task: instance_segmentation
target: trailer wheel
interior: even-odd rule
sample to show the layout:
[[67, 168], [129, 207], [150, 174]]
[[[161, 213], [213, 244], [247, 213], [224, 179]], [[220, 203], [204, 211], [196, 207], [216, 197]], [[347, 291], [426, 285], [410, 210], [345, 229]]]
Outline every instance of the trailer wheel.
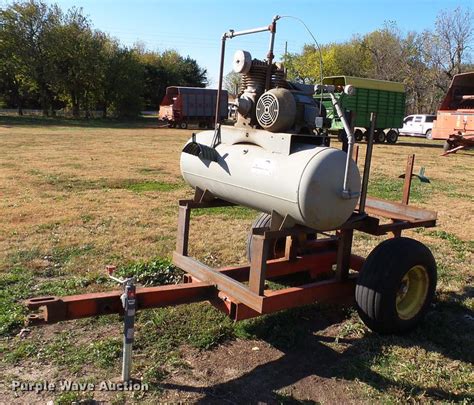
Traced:
[[345, 131], [345, 130], [342, 129], [338, 131], [337, 137], [339, 141], [343, 143], [346, 142], [347, 142], [347, 135]]
[[398, 138], [398, 132], [393, 129], [392, 129], [388, 131], [386, 135], [386, 139], [387, 143], [391, 144], [395, 144], [397, 142]]
[[354, 137], [356, 142], [359, 142], [363, 140], [364, 136], [364, 132], [360, 129], [356, 129], [354, 132]]
[[431, 251], [423, 244], [410, 238], [401, 237], [387, 240], [378, 245], [369, 255], [362, 268], [356, 284], [355, 296], [357, 309], [361, 318], [370, 329], [379, 333], [400, 333], [408, 331], [416, 326], [426, 313], [433, 299], [437, 282], [436, 263]]
[[386, 139], [384, 131], [381, 129], [379, 129], [375, 131], [374, 136], [374, 142], [377, 143], [383, 143], [385, 140]]
[[182, 121], [184, 122], [180, 122], [179, 127], [182, 129], [187, 129], [188, 126], [186, 122]]

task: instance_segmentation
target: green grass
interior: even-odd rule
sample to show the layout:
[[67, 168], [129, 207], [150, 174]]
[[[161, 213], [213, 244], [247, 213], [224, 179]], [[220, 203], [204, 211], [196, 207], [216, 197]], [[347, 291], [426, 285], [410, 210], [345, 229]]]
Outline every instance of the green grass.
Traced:
[[144, 181], [140, 182], [130, 182], [129, 184], [125, 184], [121, 187], [116, 188], [124, 188], [138, 193], [147, 192], [157, 191], [164, 192], [173, 191], [182, 188], [184, 185], [181, 183], [173, 183], [154, 181]]
[[7, 273], [0, 273], [0, 336], [7, 336], [17, 332], [24, 323], [25, 317], [27, 312], [25, 307], [21, 301], [29, 297], [30, 291], [33, 284], [31, 273], [21, 268], [13, 268]]
[[465, 260], [467, 253], [474, 253], [474, 241], [464, 241], [460, 239], [455, 235], [442, 230], [437, 230], [435, 231], [426, 231], [425, 234], [435, 237], [444, 241], [447, 241], [459, 260]]
[[258, 212], [252, 209], [240, 206], [231, 206], [229, 207], [220, 207], [201, 209], [196, 209], [192, 210], [192, 216], [203, 216], [207, 215], [214, 216], [221, 216], [230, 219], [251, 220], [255, 218], [258, 214]]
[[[417, 177], [413, 177], [411, 185], [410, 196], [410, 201], [415, 202], [424, 202], [429, 201], [430, 195], [434, 192], [438, 192], [443, 194], [450, 198], [457, 198], [466, 199], [470, 201], [474, 201], [474, 195], [466, 192], [466, 190], [460, 190], [458, 185], [441, 180], [435, 179], [431, 179], [431, 183], [422, 183]], [[370, 179], [369, 182], [368, 195], [394, 201], [401, 201], [403, 191], [404, 179], [388, 177], [376, 172]]]
[[[392, 402], [397, 398], [412, 398], [418, 400], [468, 401], [473, 399], [469, 391], [469, 378], [473, 371], [469, 364], [473, 361], [474, 343], [471, 338], [474, 331], [474, 326], [463, 316], [470, 312], [451, 297], [441, 297], [417, 330], [403, 337], [381, 336], [369, 332], [354, 311], [340, 312], [338, 316], [347, 319], [341, 325], [333, 344], [336, 348], [344, 340], [352, 341], [348, 353], [329, 366], [327, 373], [346, 380], [354, 380], [370, 399], [375, 401]], [[180, 347], [186, 345], [202, 350], [207, 350], [235, 338], [263, 340], [285, 352], [292, 352], [295, 347], [305, 347], [308, 339], [315, 340], [313, 335], [315, 316], [325, 320], [327, 310], [334, 314], [335, 308], [326, 309], [317, 305], [298, 308], [237, 323], [233, 322], [206, 302], [139, 312], [136, 324], [136, 336], [134, 351], [138, 359], [145, 354], [147, 362], [139, 361], [136, 367], [146, 381], [160, 381], [168, 374], [167, 370], [186, 367], [181, 356]], [[49, 342], [19, 341], [14, 345], [0, 344], [0, 352], [5, 362], [17, 364], [34, 356], [39, 362], [48, 362], [59, 367], [67, 367], [68, 373], [81, 374], [85, 364], [117, 374], [120, 360], [121, 342], [119, 336], [120, 324], [116, 323], [117, 335], [90, 342], [78, 343], [80, 331], [75, 330], [62, 333]], [[118, 270], [121, 276], [134, 275], [148, 285], [164, 284], [177, 281], [181, 274], [166, 260], [157, 259], [147, 262], [132, 263]], [[21, 283], [31, 278], [27, 272], [18, 271], [3, 277], [1, 287], [12, 286], [16, 296], [23, 296], [29, 291]], [[274, 396], [281, 403], [297, 403], [291, 396], [277, 391]], [[99, 324], [88, 319], [87, 328]], [[84, 288], [83, 280], [77, 279], [79, 289]], [[62, 288], [77, 288], [74, 282]]]
[[85, 365], [93, 365], [102, 369], [109, 369], [117, 365], [121, 355], [122, 346], [122, 342], [119, 337], [105, 338], [84, 343], [78, 344], [77, 341], [79, 337], [77, 332], [62, 332], [51, 340], [42, 344], [27, 340], [19, 342], [14, 348], [0, 347], [0, 352], [4, 353], [3, 360], [11, 364], [16, 364], [22, 360], [33, 357], [42, 362], [49, 362], [58, 366], [67, 366], [70, 371], [76, 374], [82, 370]]
[[50, 185], [61, 191], [81, 191], [107, 189], [120, 189], [129, 190], [137, 193], [141, 193], [153, 191], [160, 191], [164, 192], [177, 190], [184, 187], [184, 183], [174, 183], [159, 181], [155, 181], [131, 179], [114, 180], [103, 178], [95, 180], [84, 179], [64, 174], [45, 174], [35, 170], [31, 170], [30, 173], [39, 177], [42, 182]]
[[173, 191], [185, 187], [183, 182], [174, 182], [155, 181], [135, 179], [114, 179], [100, 178], [95, 180], [85, 179], [70, 175], [62, 174], [45, 173], [35, 169], [31, 169], [28, 173], [37, 177], [42, 184], [47, 184], [61, 191], [72, 192], [91, 190], [110, 189], [124, 189], [139, 193], [156, 191], [163, 192]]
[[443, 301], [437, 301], [435, 308], [430, 311], [424, 321], [413, 332], [399, 336], [384, 336], [370, 332], [360, 321], [355, 312], [341, 325], [339, 335], [335, 342], [329, 345], [336, 347], [340, 346], [338, 340], [343, 338], [353, 342], [338, 362], [331, 365], [328, 371], [333, 376], [356, 381], [361, 392], [375, 402], [390, 403], [406, 402], [407, 397], [416, 402], [447, 401], [458, 401], [462, 403], [469, 403], [474, 399], [470, 383], [474, 374], [472, 366], [474, 344], [470, 337], [474, 331], [474, 326], [462, 318], [466, 308]]
[[97, 402], [93, 400], [93, 392], [62, 392], [56, 396], [54, 400], [54, 404], [57, 405], [81, 404], [87, 404], [91, 403], [92, 404]]
[[184, 272], [172, 265], [170, 261], [165, 259], [157, 258], [149, 261], [140, 261], [129, 264], [119, 268], [117, 271], [117, 275], [121, 277], [134, 277], [136, 282], [142, 285], [147, 286], [173, 284], [175, 284], [181, 281], [184, 274]]
[[[380, 175], [375, 175], [369, 180], [368, 195], [375, 197], [395, 201], [401, 201], [403, 190], [404, 179], [392, 178]], [[433, 185], [426, 183], [421, 183], [418, 179], [414, 178], [412, 181], [410, 196], [411, 201], [423, 202], [429, 196], [433, 189]]]

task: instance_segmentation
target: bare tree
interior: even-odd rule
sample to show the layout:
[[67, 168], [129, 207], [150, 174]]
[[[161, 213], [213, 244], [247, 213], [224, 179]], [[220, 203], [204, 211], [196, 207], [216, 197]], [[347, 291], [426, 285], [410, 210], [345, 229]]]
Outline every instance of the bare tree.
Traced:
[[469, 58], [469, 52], [472, 48], [474, 40], [474, 14], [469, 8], [463, 9], [458, 7], [452, 11], [444, 10], [438, 14], [435, 24], [435, 40], [438, 46], [438, 63], [450, 80], [454, 75], [462, 72], [463, 64], [467, 63]]

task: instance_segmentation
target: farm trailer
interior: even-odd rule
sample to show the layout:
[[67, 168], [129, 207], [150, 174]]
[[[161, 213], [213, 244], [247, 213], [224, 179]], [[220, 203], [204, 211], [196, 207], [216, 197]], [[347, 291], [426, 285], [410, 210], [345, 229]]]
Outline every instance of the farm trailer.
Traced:
[[437, 113], [432, 132], [432, 139], [445, 140], [444, 150], [446, 154], [455, 152], [461, 149], [474, 147], [474, 72], [455, 75]]
[[[185, 146], [181, 155], [181, 170], [184, 178], [195, 190], [194, 199], [179, 201], [176, 249], [172, 261], [186, 273], [182, 284], [137, 289], [133, 279], [120, 280], [113, 276], [113, 267], [109, 268], [112, 278], [123, 285], [123, 290], [62, 297], [41, 297], [28, 300], [28, 308], [40, 311], [29, 316], [31, 322], [52, 322], [116, 313], [124, 314], [124, 348], [122, 378], [129, 381], [135, 314], [137, 309], [153, 308], [202, 301], [208, 301], [237, 321], [317, 302], [349, 303], [354, 301], [361, 318], [372, 330], [382, 333], [404, 332], [416, 326], [427, 311], [433, 298], [436, 285], [436, 263], [429, 249], [418, 241], [400, 236], [405, 229], [436, 226], [437, 213], [408, 205], [414, 160], [414, 155], [407, 160], [402, 202], [388, 201], [367, 196], [377, 114], [372, 112], [362, 179], [357, 168], [358, 147], [354, 144], [353, 133], [335, 97], [331, 92], [334, 105], [348, 135], [347, 152], [324, 146], [317, 137], [298, 133], [315, 124], [314, 115], [320, 111], [310, 95], [298, 90], [276, 87], [277, 83], [284, 84], [281, 67], [270, 59], [265, 63], [241, 52], [234, 57], [234, 70], [245, 76], [243, 81], [250, 84], [241, 95], [245, 100], [237, 104], [239, 116], [235, 127], [217, 125], [215, 130], [195, 133]], [[192, 210], [242, 205], [263, 211], [252, 227], [248, 240], [249, 265], [213, 268], [189, 256], [189, 239]], [[353, 253], [353, 239], [355, 230], [376, 236], [391, 235], [365, 258]], [[268, 55], [272, 55], [277, 16], [269, 26], [239, 32], [229, 31], [223, 35], [219, 87], [221, 92], [226, 40], [241, 35], [265, 31], [271, 31], [270, 49]], [[291, 287], [275, 290], [267, 288], [266, 280], [306, 275], [305, 282], [298, 278]]]
[[[398, 128], [402, 128], [405, 111], [405, 89], [402, 83], [347, 76], [333, 76], [323, 78], [323, 84], [336, 86], [336, 95], [343, 109], [346, 113], [353, 126], [357, 128], [354, 133], [357, 142], [367, 136], [370, 123], [370, 112], [377, 112], [377, 125], [375, 131], [375, 142], [380, 143], [386, 141], [390, 143], [396, 143], [398, 136]], [[343, 140], [345, 136], [343, 125], [333, 106], [330, 95], [322, 93], [322, 100], [327, 112], [327, 118], [331, 120], [330, 132], [338, 135], [339, 140]], [[343, 90], [346, 85], [352, 85], [356, 92], [352, 95], [345, 94]], [[321, 96], [317, 95], [315, 99], [320, 100]]]
[[[160, 105], [159, 118], [167, 122], [170, 128], [178, 127], [183, 129], [187, 128], [189, 124], [196, 124], [201, 128], [213, 128], [216, 114], [216, 110], [217, 90], [201, 88], [172, 86], [166, 89], [166, 93]], [[219, 121], [228, 117], [228, 96], [227, 91], [221, 91], [221, 97]]]

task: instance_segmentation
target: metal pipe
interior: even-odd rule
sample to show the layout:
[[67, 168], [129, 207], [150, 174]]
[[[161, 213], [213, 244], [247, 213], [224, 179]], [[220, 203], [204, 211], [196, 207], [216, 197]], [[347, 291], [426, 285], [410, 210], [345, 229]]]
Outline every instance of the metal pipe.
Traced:
[[348, 139], [348, 144], [346, 162], [343, 184], [342, 197], [348, 199], [360, 196], [358, 193], [352, 193], [348, 188], [348, 182], [350, 161], [352, 160], [352, 154], [354, 142], [354, 136], [349, 124], [347, 121], [343, 111], [338, 102], [333, 92], [329, 92], [331, 97], [332, 103], [342, 123]]
[[216, 109], [215, 120], [214, 124], [215, 128], [214, 138], [211, 146], [214, 148], [220, 141], [220, 128], [219, 124], [220, 118], [221, 98], [223, 78], [224, 62], [227, 33], [224, 33], [222, 36], [221, 48], [220, 69], [218, 86], [217, 93]]
[[251, 34], [268, 31], [271, 30], [271, 25], [268, 26], [251, 29], [239, 31], [235, 32], [234, 30], [230, 30], [224, 34], [226, 37], [230, 39], [234, 37]]
[[267, 71], [266, 75], [265, 90], [266, 91], [270, 90], [272, 69], [274, 55], [273, 51], [274, 49], [274, 45], [276, 30], [276, 21], [280, 18], [277, 14], [273, 19], [272, 24], [268, 27], [271, 33], [270, 39], [269, 50], [268, 55], [267, 53], [268, 63]]
[[[271, 60], [269, 59], [270, 70], [273, 59], [274, 36], [276, 29], [276, 21], [281, 18], [277, 14], [273, 19], [270, 25], [263, 27], [239, 31], [230, 30], [222, 35], [221, 55], [220, 62], [220, 68], [218, 89], [216, 106], [215, 129], [214, 138], [211, 146], [214, 147], [220, 142], [220, 125], [218, 125], [220, 120], [220, 114], [221, 98], [223, 77], [225, 50], [225, 44], [227, 38], [231, 39], [235, 37], [245, 35], [268, 31], [272, 31], [272, 36], [270, 46]], [[270, 71], [270, 77], [267, 76], [267, 82], [271, 77], [271, 69]]]
[[367, 147], [365, 160], [364, 164], [364, 168], [359, 205], [359, 213], [365, 213], [365, 208], [367, 195], [370, 170], [372, 155], [375, 127], [377, 115], [375, 112], [372, 112], [370, 116], [370, 126], [369, 133], [367, 139]]

